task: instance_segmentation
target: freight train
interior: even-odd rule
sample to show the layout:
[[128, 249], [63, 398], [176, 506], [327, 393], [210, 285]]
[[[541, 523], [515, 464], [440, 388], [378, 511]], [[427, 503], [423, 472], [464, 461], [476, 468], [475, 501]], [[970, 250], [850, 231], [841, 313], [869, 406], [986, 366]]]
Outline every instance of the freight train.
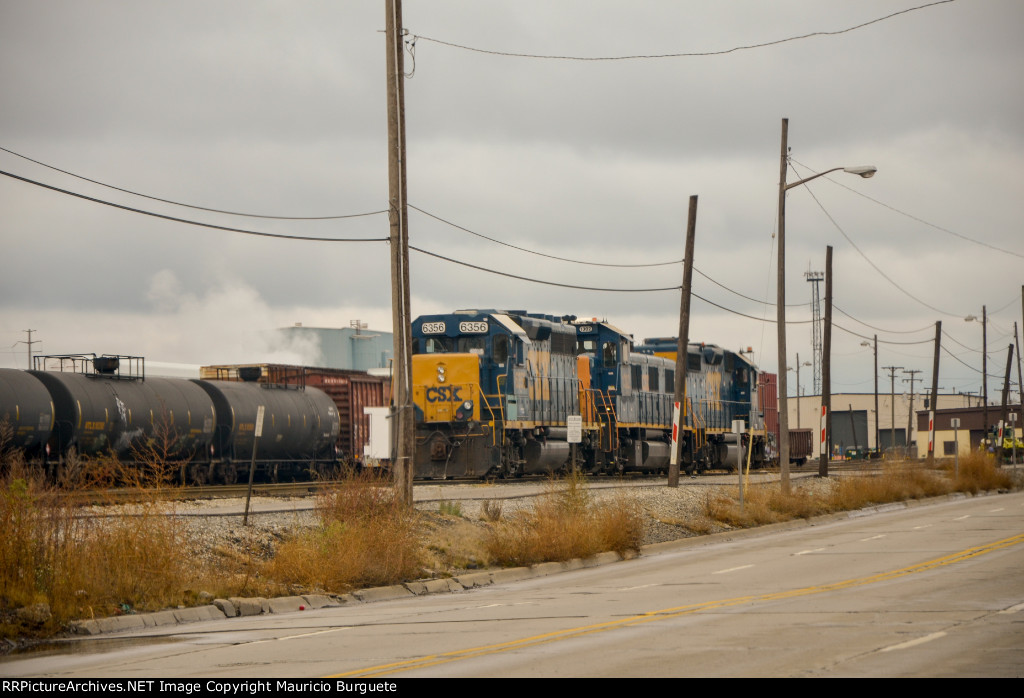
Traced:
[[[113, 455], [130, 463], [154, 454], [180, 465], [183, 482], [232, 484], [254, 464], [261, 477], [269, 480], [308, 478], [311, 473], [325, 472], [345, 458], [337, 400], [320, 389], [303, 384], [304, 373], [296, 373], [290, 381], [268, 377], [260, 366], [210, 369], [227, 380], [195, 380], [146, 377], [142, 357], [120, 356], [69, 355], [58, 357], [37, 357], [37, 365], [54, 365], [61, 370], [0, 370], [0, 420], [6, 433], [0, 434], [0, 446], [22, 450], [30, 460], [43, 462], [54, 479], [72, 451], [82, 456]], [[264, 414], [257, 430], [257, 415], [261, 408]]]
[[[421, 479], [509, 476], [552, 472], [577, 467], [592, 473], [661, 472], [669, 468], [674, 401], [675, 361], [657, 355], [656, 347], [634, 347], [632, 336], [607, 322], [505, 310], [461, 310], [452, 313], [422, 316], [413, 321], [413, 398], [416, 421], [415, 477]], [[690, 473], [733, 466], [740, 448], [752, 467], [764, 464], [768, 442], [758, 398], [759, 371], [743, 356], [712, 345], [690, 344], [687, 351], [686, 396], [679, 433], [682, 441], [682, 468]], [[744, 420], [745, 433], [732, 434], [733, 420]]]
[[[609, 322], [505, 310], [462, 310], [447, 314], [423, 316], [413, 321], [412, 393], [416, 423], [415, 478], [422, 479], [506, 477], [557, 472], [576, 467], [592, 473], [660, 473], [669, 468], [674, 403], [675, 339], [652, 340], [635, 347], [632, 336]], [[57, 470], [71, 449], [87, 457], [109, 452], [129, 461], [158, 442], [181, 469], [184, 482], [231, 483], [248, 474], [251, 462], [262, 479], [298, 479], [344, 464], [357, 464], [372, 435], [367, 407], [387, 408], [390, 397], [390, 380], [359, 372], [267, 364], [204, 366], [198, 380], [147, 377], [140, 357], [80, 355], [37, 358], [37, 371], [0, 370], [0, 424], [7, 424], [6, 443]], [[774, 395], [765, 385], [765, 377], [745, 356], [713, 345], [690, 343], [687, 354], [686, 400], [681, 410], [681, 468], [690, 473], [734, 467], [740, 452], [749, 466], [761, 466], [772, 458], [775, 439], [764, 423], [775, 414]], [[266, 410], [261, 437], [256, 439], [256, 413], [261, 404]], [[744, 421], [744, 434], [732, 433], [734, 419]]]

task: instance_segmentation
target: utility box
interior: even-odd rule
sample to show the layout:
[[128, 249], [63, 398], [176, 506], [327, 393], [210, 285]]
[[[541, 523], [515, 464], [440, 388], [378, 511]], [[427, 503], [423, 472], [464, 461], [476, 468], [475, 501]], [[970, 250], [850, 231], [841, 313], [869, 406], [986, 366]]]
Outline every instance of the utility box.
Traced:
[[389, 461], [391, 456], [390, 407], [364, 407], [362, 412], [369, 417], [369, 437], [364, 446], [364, 462], [379, 461]]

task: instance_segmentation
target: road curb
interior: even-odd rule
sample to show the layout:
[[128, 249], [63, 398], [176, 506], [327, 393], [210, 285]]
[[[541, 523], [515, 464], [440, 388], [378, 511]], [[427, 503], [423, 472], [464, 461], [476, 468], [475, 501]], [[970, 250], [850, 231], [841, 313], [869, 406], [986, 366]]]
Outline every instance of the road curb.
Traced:
[[[72, 635], [94, 636], [237, 617], [301, 612], [305, 610], [408, 598], [430, 594], [459, 592], [474, 588], [513, 582], [618, 562], [628, 559], [706, 545], [743, 537], [767, 535], [784, 530], [821, 525], [829, 522], [869, 516], [930, 504], [965, 499], [969, 495], [954, 493], [948, 495], [920, 500], [910, 500], [754, 527], [701, 535], [643, 546], [639, 555], [608, 552], [584, 559], [577, 558], [569, 561], [540, 563], [530, 566], [484, 570], [451, 577], [409, 582], [403, 584], [362, 589], [343, 595], [316, 594], [272, 598], [240, 597], [213, 600], [209, 605], [78, 621], [68, 624]], [[994, 495], [999, 492], [979, 492], [971, 497]]]

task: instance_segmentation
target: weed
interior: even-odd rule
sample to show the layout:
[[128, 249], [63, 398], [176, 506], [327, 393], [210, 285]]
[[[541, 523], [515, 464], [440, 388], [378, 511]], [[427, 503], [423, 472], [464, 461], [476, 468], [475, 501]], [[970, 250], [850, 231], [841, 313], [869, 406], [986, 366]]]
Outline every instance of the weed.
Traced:
[[503, 504], [501, 500], [493, 499], [484, 500], [481, 506], [481, 514], [483, 520], [493, 523], [497, 522], [501, 519], [503, 511]]
[[638, 551], [642, 542], [643, 514], [635, 500], [623, 495], [597, 503], [586, 488], [584, 476], [573, 473], [560, 482], [554, 482], [532, 507], [512, 514], [492, 527], [486, 541], [487, 553], [498, 564], [512, 566], [590, 557], [600, 552], [615, 551], [622, 555]]
[[439, 513], [446, 516], [450, 516], [460, 518], [464, 517], [461, 502], [444, 500], [439, 503]]
[[263, 573], [278, 582], [310, 588], [337, 591], [368, 585], [388, 585], [419, 576], [424, 550], [417, 534], [416, 512], [393, 496], [392, 488], [372, 473], [349, 476], [334, 487], [323, 490], [317, 499], [316, 509], [319, 525], [315, 530], [301, 534], [280, 546], [274, 558], [265, 565]]

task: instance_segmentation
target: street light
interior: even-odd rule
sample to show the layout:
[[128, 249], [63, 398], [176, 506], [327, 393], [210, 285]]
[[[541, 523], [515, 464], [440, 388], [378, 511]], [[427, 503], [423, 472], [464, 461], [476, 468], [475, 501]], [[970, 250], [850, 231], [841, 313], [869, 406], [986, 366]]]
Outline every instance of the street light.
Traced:
[[779, 187], [778, 220], [777, 328], [778, 338], [779, 396], [779, 438], [780, 478], [783, 492], [788, 493], [790, 489], [789, 476], [789, 459], [790, 449], [788, 427], [787, 371], [783, 368], [787, 364], [785, 302], [785, 194], [790, 189], [804, 184], [823, 175], [840, 170], [866, 178], [873, 176], [878, 169], [873, 166], [836, 167], [797, 181], [792, 183], [787, 183], [788, 158], [788, 118], [782, 118]]
[[963, 318], [967, 322], [980, 322], [983, 327], [983, 367], [982, 371], [983, 385], [983, 428], [985, 436], [986, 444], [989, 438], [988, 402], [987, 383], [987, 311], [986, 306], [983, 306], [983, 315], [981, 320], [972, 314]]
[[799, 362], [799, 355], [797, 352], [796, 357], [797, 366], [794, 368], [790, 367], [786, 370], [795, 371], [797, 379], [797, 389], [796, 393], [797, 401], [797, 407], [798, 429], [801, 429], [800, 416], [801, 396], [800, 383], [800, 368], [803, 366], [812, 366], [812, 363], [807, 361], [803, 362], [804, 363]]

